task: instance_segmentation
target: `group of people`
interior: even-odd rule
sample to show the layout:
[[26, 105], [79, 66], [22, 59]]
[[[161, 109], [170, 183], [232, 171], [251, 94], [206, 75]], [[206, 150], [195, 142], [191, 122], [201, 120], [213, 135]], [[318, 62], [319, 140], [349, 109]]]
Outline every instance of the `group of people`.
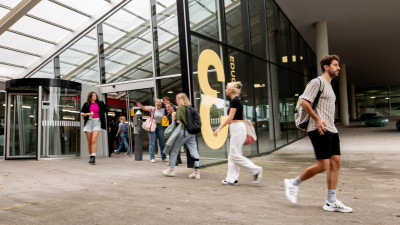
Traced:
[[[346, 212], [352, 212], [352, 208], [348, 207], [336, 198], [336, 189], [338, 182], [339, 171], [341, 164], [339, 136], [334, 123], [335, 104], [336, 98], [331, 85], [331, 80], [339, 75], [339, 57], [335, 55], [327, 55], [320, 60], [320, 65], [323, 72], [320, 78], [315, 78], [309, 82], [300, 98], [300, 104], [310, 117], [307, 132], [313, 146], [316, 159], [316, 163], [308, 167], [298, 176], [292, 179], [284, 179], [286, 197], [290, 202], [297, 203], [297, 197], [300, 183], [320, 173], [327, 171], [327, 181], [328, 191], [327, 198], [323, 206], [324, 211]], [[260, 182], [263, 174], [263, 168], [256, 165], [249, 159], [243, 156], [242, 147], [246, 140], [246, 129], [244, 122], [243, 104], [239, 97], [242, 86], [241, 82], [231, 82], [226, 85], [225, 94], [231, 99], [228, 114], [228, 119], [221, 124], [214, 132], [215, 137], [225, 126], [229, 125], [230, 139], [228, 162], [228, 170], [226, 178], [220, 182], [224, 185], [237, 185], [241, 167], [254, 176], [254, 183]], [[187, 124], [186, 106], [191, 106], [190, 101], [186, 94], [181, 93], [176, 96], [177, 107], [164, 99], [165, 109], [163, 109], [161, 100], [157, 99], [154, 107], [144, 106], [138, 102], [139, 107], [151, 113], [156, 122], [156, 130], [149, 133], [150, 145], [149, 149], [151, 162], [155, 162], [154, 150], [156, 137], [159, 141], [162, 160], [166, 161], [167, 156], [163, 152], [165, 145], [161, 122], [165, 114], [171, 122]], [[85, 126], [84, 130], [86, 134], [90, 159], [89, 163], [95, 164], [96, 142], [100, 129], [105, 127], [105, 121], [104, 114], [107, 109], [104, 103], [98, 99], [96, 93], [92, 92], [88, 95], [87, 101], [82, 108], [82, 116], [85, 120]], [[176, 176], [174, 169], [179, 150], [185, 143], [188, 147], [190, 154], [194, 159], [194, 172], [190, 174], [188, 178], [200, 179], [199, 158], [197, 147], [196, 135], [188, 133], [183, 125], [179, 136], [176, 140], [170, 153], [169, 168], [161, 172], [167, 176]], [[320, 86], [320, 82], [324, 82], [324, 89], [316, 106], [312, 106]]]

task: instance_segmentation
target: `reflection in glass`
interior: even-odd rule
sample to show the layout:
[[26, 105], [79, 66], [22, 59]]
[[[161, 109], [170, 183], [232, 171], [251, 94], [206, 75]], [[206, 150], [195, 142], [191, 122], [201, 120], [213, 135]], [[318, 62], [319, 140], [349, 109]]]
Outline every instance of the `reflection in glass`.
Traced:
[[253, 58], [254, 76], [254, 91], [257, 121], [258, 144], [260, 153], [272, 151], [275, 147], [274, 141], [273, 124], [273, 119], [270, 110], [271, 105], [269, 104], [270, 100], [269, 87], [270, 84], [269, 79], [269, 74], [267, 76], [267, 71], [269, 73], [269, 69], [266, 62], [255, 58]]
[[225, 13], [227, 40], [228, 45], [242, 49], [244, 49], [243, 31], [242, 10], [241, 1], [239, 1], [225, 0]]
[[[198, 74], [197, 70], [199, 56], [201, 52], [207, 49], [213, 50], [215, 52], [219, 55], [221, 59], [223, 58], [220, 49], [219, 45], [194, 36], [192, 34], [192, 41], [191, 39], [192, 47], [192, 53], [194, 89], [194, 94], [193, 98], [195, 107], [199, 109], [200, 107], [202, 97], [203, 99], [203, 94], [200, 88]], [[225, 99], [225, 83], [219, 82], [214, 67], [210, 66], [208, 72], [208, 77], [211, 88], [217, 91], [218, 103], [211, 108], [210, 116], [210, 120], [211, 125], [214, 130], [221, 124], [220, 117], [223, 115], [227, 115], [227, 109], [228, 103]], [[227, 159], [227, 144], [223, 145], [220, 149], [210, 149], [206, 144], [200, 133], [198, 136], [198, 144], [199, 154], [201, 158], [200, 161], [201, 165], [212, 163], [219, 162], [223, 159]]]
[[280, 64], [287, 67], [294, 68], [294, 65], [292, 57], [293, 55], [292, 51], [293, 51], [291, 44], [291, 40], [290, 35], [291, 35], [290, 30], [290, 26], [289, 21], [285, 15], [280, 11], [279, 10], [280, 28], [280, 35], [281, 43], [282, 55], [282, 59], [280, 60]]
[[190, 25], [191, 31], [195, 31], [204, 35], [208, 37], [213, 38], [217, 40], [219, 39], [219, 33], [218, 18], [216, 9], [218, 0], [204, 0], [200, 1], [196, 0], [189, 0], [189, 7]]
[[96, 29], [92, 29], [89, 33], [84, 36], [71, 46], [59, 55], [60, 63], [60, 69], [61, 79], [75, 81], [84, 84], [95, 85], [99, 85], [99, 76], [97, 55], [98, 51], [96, 39]]
[[280, 42], [279, 33], [279, 23], [278, 8], [274, 1], [272, 0], [266, 0], [267, 23], [268, 34], [269, 52], [270, 61], [277, 63], [281, 62]]
[[181, 72], [180, 63], [179, 40], [178, 34], [179, 34], [178, 28], [177, 13], [176, 1], [162, 1], [158, 0], [156, 5], [157, 21], [158, 48], [159, 56], [159, 60], [158, 64], [160, 68], [160, 76], [180, 74]]
[[[165, 97], [169, 97], [170, 101], [175, 105], [176, 105], [175, 99], [176, 95], [182, 92], [182, 78], [180, 77], [175, 77], [177, 78], [161, 79], [157, 80], [158, 98], [161, 99]], [[164, 104], [163, 107], [165, 107]]]
[[267, 58], [267, 50], [268, 48], [267, 43], [267, 39], [266, 35], [267, 33], [266, 29], [267, 27], [265, 19], [266, 19], [265, 11], [265, 7], [264, 0], [253, 0], [249, 2], [250, 23], [251, 29], [251, 30], [252, 53], [263, 58]]
[[41, 123], [42, 129], [41, 137], [42, 141], [41, 158], [49, 158], [72, 157], [79, 156], [80, 152], [80, 95], [80, 91], [65, 88], [53, 87], [43, 87], [43, 101], [48, 102], [49, 107], [45, 108], [42, 108], [42, 119]]
[[150, 3], [145, 4], [141, 1], [132, 1], [122, 8], [102, 23], [103, 29], [103, 35], [105, 59], [106, 83], [110, 83], [147, 78], [153, 77], [152, 45], [150, 23]]

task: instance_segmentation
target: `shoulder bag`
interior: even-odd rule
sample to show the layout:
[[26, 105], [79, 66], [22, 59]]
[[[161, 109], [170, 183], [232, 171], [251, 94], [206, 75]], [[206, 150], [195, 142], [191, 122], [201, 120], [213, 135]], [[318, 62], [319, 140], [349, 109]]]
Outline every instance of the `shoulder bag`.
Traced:
[[154, 121], [154, 116], [156, 108], [154, 108], [153, 114], [146, 120], [142, 126], [143, 129], [149, 132], [154, 132], [156, 128], [157, 125], [155, 119]]

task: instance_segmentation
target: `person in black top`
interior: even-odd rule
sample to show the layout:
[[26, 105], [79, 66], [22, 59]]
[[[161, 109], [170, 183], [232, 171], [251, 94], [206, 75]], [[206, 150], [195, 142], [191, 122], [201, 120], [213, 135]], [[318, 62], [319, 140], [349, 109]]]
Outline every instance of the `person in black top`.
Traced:
[[114, 151], [113, 147], [114, 143], [116, 144], [116, 148], [114, 149], [118, 149], [119, 148], [119, 144], [118, 137], [116, 137], [116, 136], [118, 132], [119, 124], [117, 122], [116, 123], [114, 118], [113, 117], [110, 123], [109, 124], [109, 128], [108, 126], [109, 132], [109, 156], [110, 158], [113, 151]]
[[262, 173], [263, 171], [262, 167], [256, 165], [249, 159], [243, 156], [243, 152], [242, 147], [246, 140], [247, 134], [246, 128], [243, 119], [243, 105], [242, 101], [238, 97], [240, 93], [242, 86], [241, 82], [232, 82], [227, 84], [225, 92], [227, 96], [231, 97], [230, 107], [228, 113], [228, 117], [226, 121], [219, 126], [217, 130], [215, 130], [214, 134], [216, 137], [223, 127], [229, 124], [230, 139], [230, 143], [228, 159], [228, 171], [226, 179], [222, 180], [221, 183], [225, 185], [226, 184], [237, 185], [241, 167], [243, 168], [254, 176], [254, 183], [259, 183], [262, 177]]
[[84, 117], [84, 131], [86, 135], [88, 144], [88, 149], [90, 157], [89, 163], [95, 164], [95, 159], [97, 148], [97, 139], [101, 129], [106, 129], [106, 121], [105, 114], [108, 110], [104, 102], [99, 100], [97, 94], [92, 91], [87, 95], [87, 100], [82, 107], [81, 112], [81, 116]]

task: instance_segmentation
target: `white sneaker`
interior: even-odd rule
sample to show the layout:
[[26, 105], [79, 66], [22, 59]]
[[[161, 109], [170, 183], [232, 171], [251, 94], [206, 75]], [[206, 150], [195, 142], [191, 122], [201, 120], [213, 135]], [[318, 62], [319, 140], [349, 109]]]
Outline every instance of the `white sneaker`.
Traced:
[[260, 168], [258, 173], [254, 175], [254, 179], [253, 183], [256, 184], [260, 182], [262, 178], [263, 170], [264, 169]]
[[344, 205], [340, 200], [336, 200], [335, 202], [331, 203], [330, 203], [326, 201], [325, 206], [324, 204], [323, 208], [325, 211], [336, 212], [351, 213], [353, 211], [352, 208], [349, 207]]
[[149, 160], [153, 163], [156, 163], [156, 160], [154, 159]]
[[194, 172], [192, 173], [187, 177], [194, 179], [200, 179], [200, 173], [197, 173], [197, 174]]
[[174, 170], [166, 169], [162, 171], [163, 174], [167, 176], [172, 177], [176, 176], [176, 174]]
[[229, 182], [225, 180], [223, 180], [220, 182], [224, 185], [228, 185], [226, 184], [237, 186], [238, 184], [238, 180], [236, 180], [232, 183]]
[[297, 197], [299, 189], [299, 187], [292, 184], [292, 182], [288, 179], [284, 179], [285, 186], [285, 190], [286, 196], [290, 202], [296, 204], [297, 202]]

